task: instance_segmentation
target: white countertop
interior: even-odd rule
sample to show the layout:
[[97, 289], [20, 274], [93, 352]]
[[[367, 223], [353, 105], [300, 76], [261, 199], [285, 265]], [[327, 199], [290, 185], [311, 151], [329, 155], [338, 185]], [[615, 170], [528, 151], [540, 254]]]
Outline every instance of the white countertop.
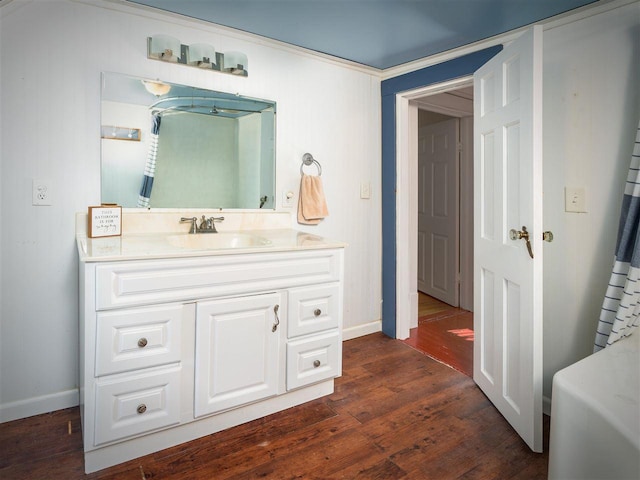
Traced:
[[289, 229], [275, 229], [273, 230], [263, 230], [189, 234], [172, 232], [164, 233], [142, 233], [124, 234], [118, 237], [88, 238], [83, 234], [77, 234], [77, 244], [80, 262], [96, 262], [168, 258], [176, 258], [221, 255], [321, 249], [342, 248], [348, 246], [344, 242], [329, 240], [316, 235]]

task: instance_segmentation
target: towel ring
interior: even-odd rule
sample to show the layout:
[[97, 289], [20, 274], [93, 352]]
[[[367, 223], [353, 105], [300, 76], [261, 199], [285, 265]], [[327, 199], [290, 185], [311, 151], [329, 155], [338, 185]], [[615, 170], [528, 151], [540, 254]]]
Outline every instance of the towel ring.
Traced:
[[303, 169], [304, 165], [309, 166], [315, 164], [318, 170], [318, 175], [321, 176], [322, 174], [322, 168], [319, 162], [313, 158], [313, 156], [309, 153], [305, 153], [302, 158], [302, 163], [300, 168], [300, 172], [302, 176], [304, 174]]

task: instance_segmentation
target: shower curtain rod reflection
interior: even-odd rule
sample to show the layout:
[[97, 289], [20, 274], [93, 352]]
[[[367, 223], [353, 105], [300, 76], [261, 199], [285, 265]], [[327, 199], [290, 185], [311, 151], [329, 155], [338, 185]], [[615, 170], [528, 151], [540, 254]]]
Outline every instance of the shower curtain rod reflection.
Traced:
[[241, 115], [253, 113], [260, 113], [273, 107], [272, 105], [262, 102], [244, 99], [226, 98], [217, 98], [198, 96], [186, 96], [184, 97], [172, 97], [164, 98], [156, 102], [149, 107], [150, 111], [160, 113], [174, 111], [212, 115], [226, 114], [231, 115]]
[[256, 111], [250, 110], [229, 109], [223, 108], [219, 108], [206, 105], [189, 105], [187, 106], [175, 106], [163, 108], [151, 108], [152, 115], [157, 115], [164, 116], [170, 114], [189, 113], [193, 113], [207, 115], [214, 115], [225, 114], [234, 115], [256, 113]]

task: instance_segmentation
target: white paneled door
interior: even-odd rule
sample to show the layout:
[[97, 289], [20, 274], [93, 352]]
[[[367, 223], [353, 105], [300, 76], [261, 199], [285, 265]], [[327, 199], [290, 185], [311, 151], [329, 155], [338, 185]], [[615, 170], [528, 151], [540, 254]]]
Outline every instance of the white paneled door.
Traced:
[[541, 128], [542, 102], [542, 27], [533, 27], [516, 40], [477, 71], [474, 76], [474, 165], [474, 291], [474, 380], [533, 451], [542, 452], [542, 132]]
[[458, 273], [459, 269], [459, 195], [458, 188], [459, 164], [458, 159], [459, 121], [456, 117], [452, 119], [423, 127], [418, 131], [418, 177], [418, 290], [456, 307], [459, 305]]

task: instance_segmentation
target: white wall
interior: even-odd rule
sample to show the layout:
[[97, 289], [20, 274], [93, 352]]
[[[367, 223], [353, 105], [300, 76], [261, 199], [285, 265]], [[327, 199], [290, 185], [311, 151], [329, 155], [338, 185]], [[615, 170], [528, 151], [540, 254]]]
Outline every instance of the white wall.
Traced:
[[[544, 396], [550, 398], [552, 377], [556, 371], [589, 355], [592, 351], [598, 317], [611, 270], [623, 190], [640, 113], [640, 3], [634, 3], [585, 20], [544, 31], [544, 228], [554, 233], [554, 242], [544, 246]], [[588, 213], [564, 213], [564, 186], [586, 188]]]
[[[280, 210], [283, 190], [298, 191], [301, 156], [308, 151], [321, 162], [330, 216], [320, 226], [300, 229], [346, 241], [344, 318], [347, 337], [379, 328], [381, 291], [380, 124], [380, 81], [377, 73], [302, 53], [298, 48], [278, 47], [243, 34], [139, 8], [91, 0], [16, 0], [0, 8], [0, 153], [1, 303], [0, 332], [0, 421], [67, 407], [77, 402], [78, 311], [77, 302], [77, 263], [74, 239], [74, 214], [100, 202], [100, 72], [111, 71], [275, 100], [277, 104], [277, 205]], [[241, 78], [146, 59], [146, 37], [156, 33], [172, 34], [186, 43], [211, 42], [221, 51], [236, 49], [248, 53], [249, 78]], [[35, 208], [31, 203], [31, 179], [51, 179], [53, 206]], [[372, 200], [359, 199], [360, 181], [371, 182]]]

